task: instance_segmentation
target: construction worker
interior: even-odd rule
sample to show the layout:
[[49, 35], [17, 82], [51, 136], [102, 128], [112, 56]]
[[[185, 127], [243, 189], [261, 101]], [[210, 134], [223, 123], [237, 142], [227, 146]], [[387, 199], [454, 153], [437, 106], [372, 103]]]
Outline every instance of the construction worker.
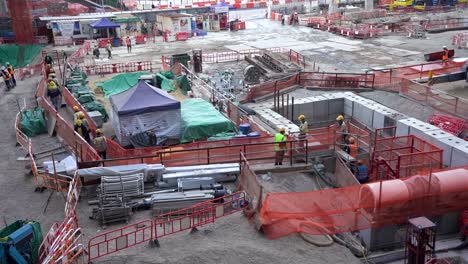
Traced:
[[355, 174], [357, 180], [362, 184], [368, 182], [369, 179], [368, 174], [368, 170], [366, 166], [363, 162], [362, 160], [358, 160], [357, 164], [357, 168]]
[[95, 59], [99, 59], [100, 55], [100, 52], [99, 47], [97, 44], [93, 50], [93, 55], [97, 58]]
[[90, 142], [89, 132], [87, 128], [83, 125], [81, 120], [76, 120], [74, 128], [75, 132], [76, 132], [81, 136], [88, 142]]
[[83, 125], [89, 130], [89, 125], [88, 121], [85, 117], [84, 113], [80, 111], [79, 113], [78, 111], [78, 119], [81, 120]]
[[44, 64], [48, 65], [52, 65], [53, 63], [53, 58], [47, 53], [45, 57], [44, 58]]
[[111, 59], [112, 57], [112, 47], [111, 42], [112, 41], [108, 40], [108, 43], [107, 43], [105, 48], [108, 53], [108, 59]]
[[7, 90], [8, 91], [12, 88], [11, 83], [11, 76], [10, 74], [6, 68], [2, 66], [1, 71], [2, 76], [4, 80]]
[[285, 144], [286, 138], [285, 134], [286, 130], [283, 126], [282, 128], [280, 128], [278, 133], [276, 134], [274, 139], [275, 143], [274, 147], [275, 151], [275, 165], [282, 165], [282, 163], [284, 156], [286, 148], [286, 142]]
[[46, 77], [48, 80], [49, 76], [49, 75], [51, 71], [51, 69], [53, 69], [51, 65], [52, 64], [46, 64], [44, 68]]
[[[308, 128], [308, 124], [306, 120], [305, 115], [302, 115], [302, 114], [298, 117], [299, 123], [300, 121], [299, 131], [299, 135], [298, 139], [301, 140], [307, 140]], [[300, 142], [301, 147], [304, 148], [305, 146], [305, 142]]]
[[58, 111], [60, 102], [60, 98], [61, 92], [59, 88], [53, 80], [50, 80], [47, 87], [47, 95], [50, 99], [56, 111]]
[[356, 159], [357, 155], [357, 148], [356, 139], [355, 141], [354, 137], [349, 137], [348, 140], [348, 154], [355, 159]]
[[103, 135], [101, 130], [97, 128], [96, 133], [96, 138], [93, 139], [93, 142], [95, 150], [98, 152], [102, 159], [106, 159], [106, 155], [107, 145], [106, 137]]
[[49, 76], [48, 80], [50, 80], [54, 81], [54, 82], [58, 87], [60, 86], [59, 83], [58, 79], [56, 78], [56, 74], [54, 73], [50, 73]]
[[345, 115], [341, 114], [336, 118], [337, 123], [337, 127], [338, 127], [337, 131], [338, 133], [337, 140], [340, 144], [343, 149], [346, 145], [346, 140], [348, 132], [347, 126], [345, 121], [344, 120], [344, 116]]
[[11, 76], [12, 86], [13, 88], [16, 87], [16, 80], [14, 74], [14, 69], [12, 65], [8, 62], [5, 64], [7, 65], [7, 69]]
[[73, 113], [74, 121], [75, 123], [78, 119], [79, 121], [79, 116], [81, 112], [78, 106], [73, 106], [73, 110], [74, 114]]
[[128, 53], [131, 53], [132, 47], [131, 41], [128, 35], [126, 38], [126, 44]]
[[443, 63], [447, 63], [449, 58], [449, 51], [447, 47], [445, 46], [443, 46], [443, 52], [442, 59]]

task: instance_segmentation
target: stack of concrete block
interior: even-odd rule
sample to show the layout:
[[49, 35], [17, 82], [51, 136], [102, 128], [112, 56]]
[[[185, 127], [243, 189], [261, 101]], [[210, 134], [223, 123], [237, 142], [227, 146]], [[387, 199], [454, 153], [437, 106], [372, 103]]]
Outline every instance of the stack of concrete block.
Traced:
[[455, 136], [451, 136], [453, 137], [441, 138], [439, 144], [444, 145], [449, 149], [445, 155], [444, 153], [444, 159], [447, 158], [447, 161], [444, 160], [444, 164], [450, 167], [464, 166], [468, 165], [468, 142]]
[[429, 136], [426, 132], [434, 131], [440, 129], [437, 127], [432, 125], [414, 118], [405, 118], [407, 119], [402, 119], [397, 121], [397, 123], [396, 136], [413, 135], [424, 140], [429, 141]]
[[451, 166], [452, 150], [453, 146], [442, 141], [443, 139], [452, 138], [453, 140], [454, 136], [453, 135], [439, 129], [440, 130], [434, 130], [425, 132], [427, 140], [430, 143], [438, 147], [443, 150], [443, 165], [449, 167]]
[[408, 117], [390, 108], [386, 107], [382, 105], [376, 105], [374, 108], [373, 119], [373, 123], [372, 125], [373, 129], [381, 128], [385, 127], [396, 126], [398, 120], [404, 119]]

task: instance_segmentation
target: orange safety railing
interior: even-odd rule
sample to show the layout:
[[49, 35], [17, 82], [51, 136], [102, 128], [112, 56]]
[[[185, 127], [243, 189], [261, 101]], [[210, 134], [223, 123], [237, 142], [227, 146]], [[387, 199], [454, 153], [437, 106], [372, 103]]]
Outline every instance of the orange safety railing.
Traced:
[[82, 184], [81, 179], [81, 177], [79, 177], [77, 170], [72, 180], [69, 185], [69, 188], [66, 199], [65, 212], [67, 215], [75, 211], [80, 197]]

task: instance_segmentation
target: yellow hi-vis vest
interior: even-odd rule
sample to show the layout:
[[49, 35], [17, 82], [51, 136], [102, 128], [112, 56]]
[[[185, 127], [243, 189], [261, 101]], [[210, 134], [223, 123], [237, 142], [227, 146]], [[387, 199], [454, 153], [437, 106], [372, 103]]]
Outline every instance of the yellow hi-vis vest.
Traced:
[[281, 134], [282, 133], [277, 133], [275, 136], [275, 143], [274, 147], [275, 151], [285, 150], [286, 148], [286, 144], [280, 142], [285, 142], [286, 140], [286, 139], [285, 135]]

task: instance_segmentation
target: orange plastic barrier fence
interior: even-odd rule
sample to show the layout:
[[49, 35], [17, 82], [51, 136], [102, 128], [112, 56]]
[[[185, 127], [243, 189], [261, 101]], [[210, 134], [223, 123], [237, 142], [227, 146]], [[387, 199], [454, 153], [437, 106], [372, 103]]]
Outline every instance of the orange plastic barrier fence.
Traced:
[[75, 211], [80, 196], [82, 184], [81, 179], [76, 171], [75, 174], [71, 182], [70, 182], [68, 191], [66, 199], [65, 212], [68, 215]]
[[252, 209], [252, 213], [259, 212], [262, 204], [263, 198], [263, 187], [259, 181], [255, 172], [251, 169], [248, 161], [242, 152], [240, 155], [241, 160], [240, 161], [240, 174], [238, 180], [238, 189], [246, 192], [248, 197], [249, 203], [248, 208]]
[[348, 89], [357, 88], [373, 88], [375, 78], [374, 74], [361, 74], [339, 73], [324, 73], [326, 72], [318, 73], [308, 72], [304, 72], [299, 74], [298, 84], [304, 86], [320, 87], [331, 88], [344, 88]]
[[261, 211], [261, 218], [263, 230], [269, 239], [273, 239], [299, 232], [316, 235], [321, 234], [332, 234], [379, 227], [388, 224], [399, 224], [404, 222], [409, 218], [416, 217], [421, 215], [432, 216], [465, 209], [466, 205], [463, 201], [468, 198], [468, 167], [443, 170], [426, 175], [417, 175], [404, 179], [389, 180], [347, 187], [308, 192], [286, 193], [267, 193]]

